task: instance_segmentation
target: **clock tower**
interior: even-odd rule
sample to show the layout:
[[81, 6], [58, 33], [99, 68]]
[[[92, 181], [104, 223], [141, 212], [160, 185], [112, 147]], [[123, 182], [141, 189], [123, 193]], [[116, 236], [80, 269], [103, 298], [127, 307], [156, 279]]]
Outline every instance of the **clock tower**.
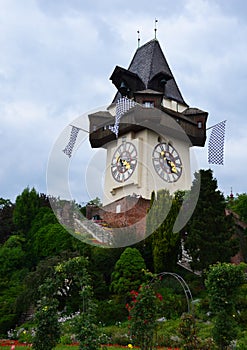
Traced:
[[[206, 138], [206, 124], [208, 113], [197, 108], [189, 107], [183, 98], [158, 41], [154, 39], [139, 47], [136, 51], [128, 69], [116, 66], [110, 78], [117, 91], [112, 103], [106, 110], [89, 115], [90, 125], [90, 143], [93, 148], [104, 147], [107, 151], [107, 157], [104, 178], [104, 191], [103, 206], [109, 205], [129, 196], [136, 196], [150, 201], [152, 191], [166, 188], [172, 193], [178, 190], [188, 190], [191, 185], [190, 147], [195, 146], [204, 146]], [[119, 106], [127, 101], [131, 101], [131, 105], [121, 116], [117, 135], [111, 131], [115, 122]]]

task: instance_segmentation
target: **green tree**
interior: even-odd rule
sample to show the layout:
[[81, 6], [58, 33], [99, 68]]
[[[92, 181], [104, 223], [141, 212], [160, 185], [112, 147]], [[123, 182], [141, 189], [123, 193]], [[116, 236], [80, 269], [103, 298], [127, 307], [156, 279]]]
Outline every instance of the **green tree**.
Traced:
[[15, 229], [15, 226], [13, 222], [13, 214], [14, 206], [11, 202], [10, 200], [6, 199], [0, 198], [0, 244], [3, 244], [8, 238]]
[[40, 204], [40, 199], [39, 195], [33, 187], [31, 190], [28, 187], [23, 190], [22, 194], [17, 196], [14, 210], [13, 215], [13, 220], [15, 224], [19, 231], [26, 235], [29, 230], [30, 230], [32, 221], [38, 212], [41, 202]]
[[[61, 241], [64, 237], [64, 232], [65, 230], [61, 228], [62, 233], [60, 238], [59, 235], [59, 225], [57, 220], [51, 208], [46, 206], [39, 208], [36, 214], [32, 220], [30, 224], [30, 229], [26, 232], [25, 236], [26, 240], [25, 248], [26, 254], [26, 263], [30, 270], [34, 270], [40, 259], [49, 256], [48, 251], [51, 252], [53, 249], [53, 253], [60, 249]], [[56, 225], [54, 237], [51, 237], [52, 233], [51, 233], [53, 225]], [[57, 240], [56, 247], [58, 248], [54, 249], [54, 242]], [[65, 241], [71, 236], [67, 233]], [[50, 242], [48, 241], [50, 237]], [[62, 244], [63, 247], [63, 241]]]
[[40, 228], [34, 235], [33, 248], [33, 252], [38, 260], [47, 257], [57, 255], [63, 251], [72, 249], [72, 236], [67, 232], [63, 226], [58, 223], [54, 224], [49, 224]]
[[145, 276], [143, 271], [146, 268], [144, 260], [139, 251], [135, 248], [127, 247], [121, 255], [115, 266], [112, 274], [112, 278], [111, 289], [113, 292], [122, 296], [126, 296], [129, 291], [137, 289], [145, 280]]
[[120, 256], [123, 251], [123, 248], [110, 248], [104, 249], [95, 246], [91, 246], [91, 255], [90, 255], [88, 271], [92, 277], [93, 288], [95, 297], [99, 300], [106, 299], [109, 297], [109, 287], [111, 283], [111, 276], [114, 270], [114, 267]]
[[11, 329], [17, 322], [21, 311], [17, 309], [16, 304], [16, 300], [18, 296], [23, 290], [23, 280], [27, 272], [22, 263], [24, 259], [25, 253], [22, 248], [23, 239], [18, 236], [10, 236], [6, 242], [0, 247], [0, 316], [0, 334], [6, 334], [7, 330]]
[[247, 222], [247, 194], [245, 193], [241, 193], [243, 194], [237, 194], [237, 197], [231, 201], [230, 200], [228, 206], [236, 213], [240, 216], [240, 219], [246, 222]]
[[152, 194], [150, 209], [147, 221], [147, 232], [154, 232], [146, 240], [147, 249], [152, 252], [154, 272], [157, 273], [165, 271], [173, 271], [178, 259], [178, 257], [180, 250], [180, 233], [173, 232], [173, 227], [181, 206], [182, 194], [179, 192], [173, 196], [171, 196], [168, 190], [159, 190], [156, 196]]
[[220, 263], [213, 265], [209, 268], [205, 282], [209, 297], [210, 308], [215, 316], [214, 319], [213, 338], [221, 350], [226, 349], [230, 342], [237, 336], [236, 325], [236, 309], [235, 311], [236, 302], [240, 287], [245, 282], [244, 268], [246, 268], [246, 264], [236, 265], [225, 263]]
[[192, 259], [191, 267], [195, 270], [202, 270], [207, 268], [212, 264], [218, 262], [229, 262], [231, 257], [234, 256], [238, 249], [238, 245], [235, 239], [233, 239], [234, 225], [231, 217], [225, 215], [225, 209], [226, 205], [223, 194], [217, 189], [217, 180], [213, 178], [212, 170], [202, 170], [195, 174], [195, 179], [192, 186], [198, 186], [201, 180], [201, 184], [199, 198], [194, 212], [186, 227], [187, 233], [185, 244], [185, 248], [191, 257]]
[[95, 197], [97, 198], [90, 200], [87, 204], [87, 205], [91, 205], [99, 207], [103, 206], [102, 205], [102, 203], [99, 197]]

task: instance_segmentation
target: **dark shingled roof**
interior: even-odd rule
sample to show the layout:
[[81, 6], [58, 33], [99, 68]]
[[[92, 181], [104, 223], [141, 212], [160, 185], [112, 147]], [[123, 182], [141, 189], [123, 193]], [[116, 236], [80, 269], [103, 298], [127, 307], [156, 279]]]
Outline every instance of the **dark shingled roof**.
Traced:
[[151, 80], [160, 73], [164, 73], [166, 75], [171, 78], [166, 82], [165, 96], [187, 105], [183, 98], [181, 93], [178, 87], [171, 71], [158, 41], [155, 39], [148, 42], [139, 48], [137, 50], [132, 60], [128, 69], [129, 71], [138, 75], [144, 83], [147, 89]]

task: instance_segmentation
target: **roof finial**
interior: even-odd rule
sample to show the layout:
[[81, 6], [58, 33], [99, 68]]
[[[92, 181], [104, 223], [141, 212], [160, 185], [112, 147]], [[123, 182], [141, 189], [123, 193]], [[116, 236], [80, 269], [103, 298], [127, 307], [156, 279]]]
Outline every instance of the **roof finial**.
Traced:
[[156, 33], [157, 35], [157, 26], [156, 25], [158, 21], [155, 17], [155, 26], [154, 30], [155, 34], [155, 41], [157, 37]]
[[140, 32], [141, 31], [137, 30], [138, 38], [138, 49], [140, 46]]

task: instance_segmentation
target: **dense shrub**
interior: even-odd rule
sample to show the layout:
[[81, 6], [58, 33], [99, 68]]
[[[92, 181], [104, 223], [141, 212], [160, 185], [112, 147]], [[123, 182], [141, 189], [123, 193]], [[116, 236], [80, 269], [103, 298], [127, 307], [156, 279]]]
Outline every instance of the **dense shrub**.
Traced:
[[117, 300], [113, 299], [109, 300], [101, 301], [98, 302], [97, 314], [97, 318], [98, 322], [100, 322], [105, 325], [113, 325], [117, 323], [115, 322], [122, 322], [126, 320], [127, 318], [128, 313], [123, 303], [119, 303]]

